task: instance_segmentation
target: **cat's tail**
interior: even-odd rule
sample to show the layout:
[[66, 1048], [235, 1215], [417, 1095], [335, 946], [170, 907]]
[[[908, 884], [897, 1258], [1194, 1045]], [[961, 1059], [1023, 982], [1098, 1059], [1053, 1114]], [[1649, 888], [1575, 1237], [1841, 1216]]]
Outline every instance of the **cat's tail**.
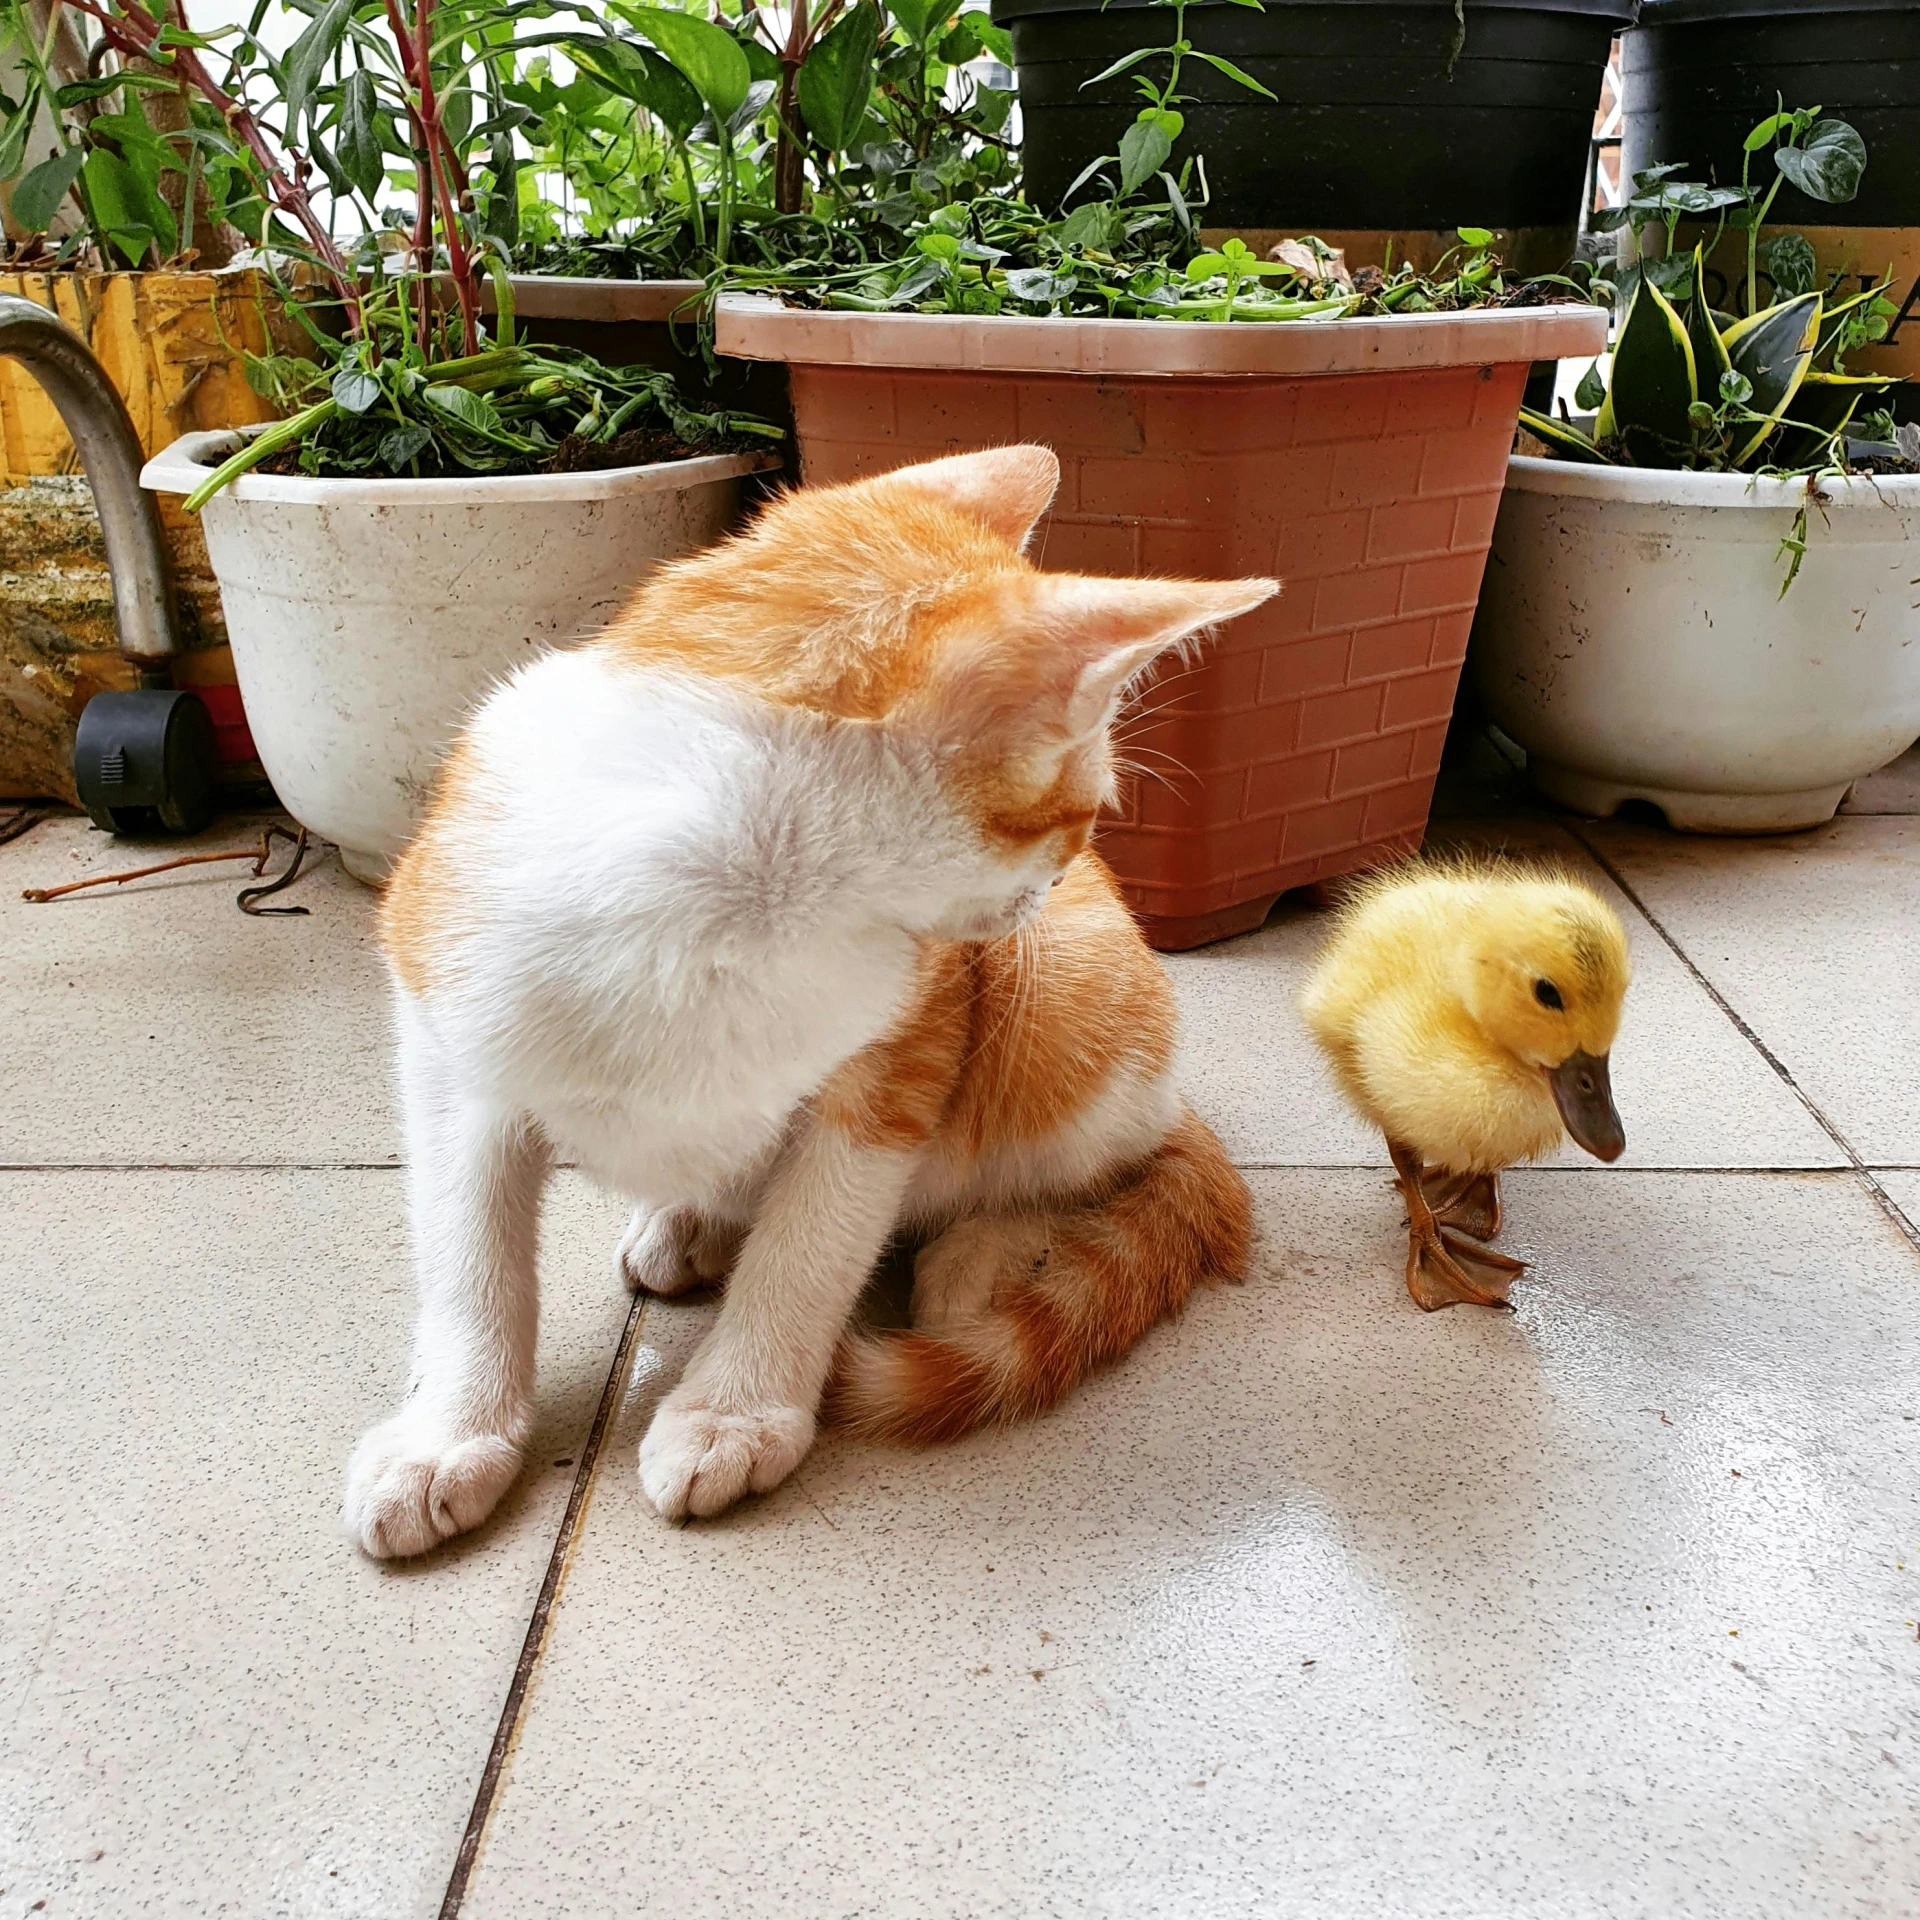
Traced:
[[826, 1416], [869, 1436], [918, 1445], [950, 1440], [980, 1425], [1021, 1420], [1049, 1408], [1090, 1372], [1122, 1355], [1154, 1325], [1178, 1312], [1196, 1284], [1214, 1285], [1244, 1277], [1250, 1242], [1250, 1203], [1245, 1185], [1210, 1129], [1188, 1108], [1157, 1152], [1101, 1201], [1041, 1214], [982, 1218], [956, 1244], [995, 1270], [967, 1275], [964, 1290], [983, 1304], [930, 1331], [854, 1335], [842, 1343], [826, 1399]]

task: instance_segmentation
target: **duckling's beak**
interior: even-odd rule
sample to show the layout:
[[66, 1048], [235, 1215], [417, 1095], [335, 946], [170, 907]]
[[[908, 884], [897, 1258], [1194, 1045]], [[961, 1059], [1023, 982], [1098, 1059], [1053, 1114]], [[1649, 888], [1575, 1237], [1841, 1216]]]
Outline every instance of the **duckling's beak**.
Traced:
[[1612, 1099], [1608, 1057], [1577, 1051], [1547, 1073], [1555, 1102], [1569, 1134], [1581, 1147], [1605, 1163], [1615, 1161], [1626, 1147], [1624, 1129]]

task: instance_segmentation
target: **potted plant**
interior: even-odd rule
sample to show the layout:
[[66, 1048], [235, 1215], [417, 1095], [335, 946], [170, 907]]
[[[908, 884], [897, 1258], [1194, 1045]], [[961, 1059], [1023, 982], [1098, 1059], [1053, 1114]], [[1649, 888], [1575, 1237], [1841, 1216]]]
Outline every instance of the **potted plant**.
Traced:
[[[217, 110], [159, 70], [98, 60], [79, 11], [21, 0], [0, 0], [0, 43], [11, 56], [0, 86], [0, 212], [6, 217], [0, 289], [53, 310], [81, 333], [124, 400], [143, 449], [151, 455], [184, 430], [273, 418], [274, 407], [247, 384], [246, 357], [295, 350], [299, 336], [259, 268], [235, 263], [260, 236], [266, 207]], [[12, 719], [0, 750], [0, 790], [76, 800], [70, 758], [78, 713], [94, 692], [133, 687], [134, 669], [114, 650], [110, 589], [94, 506], [60, 415], [32, 375], [14, 360], [0, 357], [0, 478], [7, 528], [9, 618], [0, 670]], [[223, 763], [234, 778], [258, 777], [228, 651], [222, 609], [198, 523], [163, 504], [183, 652], [173, 673], [212, 709]]]
[[[1907, 0], [1642, 0], [1637, 25], [1623, 40], [1625, 116], [1622, 163], [1631, 173], [1688, 152], [1700, 159], [1710, 180], [1730, 184], [1743, 175], [1747, 129], [1784, 99], [1817, 97], [1827, 114], [1852, 125], [1877, 157], [1859, 192], [1840, 203], [1821, 189], [1816, 163], [1785, 182], [1757, 236], [1762, 293], [1772, 290], [1771, 255], [1784, 243], [1790, 283], [1815, 274], [1799, 264], [1809, 249], [1822, 283], [1857, 289], [1888, 278], [1894, 310], [1885, 338], [1858, 351], [1860, 369], [1913, 379], [1920, 375], [1920, 11]], [[1727, 282], [1726, 305], [1745, 298], [1739, 285], [1749, 266], [1745, 247], [1731, 243], [1709, 257], [1709, 267]], [[1920, 406], [1920, 385], [1894, 394], [1894, 411], [1903, 418]]]
[[1021, 100], [1028, 193], [1048, 208], [1070, 199], [1096, 156], [1114, 152], [1140, 105], [1141, 45], [1156, 42], [1172, 65], [1179, 105], [1205, 158], [1210, 225], [1261, 241], [1309, 229], [1342, 248], [1350, 264], [1382, 264], [1388, 255], [1431, 263], [1463, 220], [1498, 230], [1509, 258], [1525, 269], [1558, 267], [1571, 254], [1595, 111], [1611, 38], [1634, 14], [1629, 0], [1156, 0], [993, 0], [993, 19], [1010, 29]]
[[[1892, 759], [1920, 735], [1920, 651], [1913, 646], [1912, 559], [1920, 532], [1920, 469], [1892, 449], [1861, 470], [1848, 441], [1866, 406], [1877, 411], [1868, 437], [1884, 442], [1895, 430], [1881, 407], [1889, 381], [1849, 371], [1849, 355], [1885, 328], [1884, 287], [1836, 296], [1812, 287], [1736, 316], [1715, 309], [1704, 248], [1647, 261], [1638, 273], [1607, 379], [1591, 371], [1576, 397], [1597, 410], [1589, 423], [1522, 412], [1537, 451], [1511, 460], [1471, 654], [1476, 687], [1493, 721], [1527, 752], [1530, 777], [1549, 796], [1587, 814], [1608, 815], [1629, 799], [1654, 804], [1676, 829], [1704, 832], [1789, 831], [1829, 819], [1853, 780]], [[1817, 124], [1811, 114], [1780, 114], [1766, 122], [1766, 141], [1800, 140]], [[1683, 202], [1702, 188], [1642, 180]]]
[[[320, 12], [281, 63], [287, 127], [308, 130], [316, 75], [366, 58], [391, 70], [392, 92], [355, 85], [356, 114], [385, 97], [408, 131], [419, 199], [398, 268], [376, 247], [343, 248], [306, 189], [313, 165], [296, 145], [282, 152], [242, 96], [213, 77], [199, 42], [127, 0], [95, 12], [103, 37], [122, 58], [152, 60], [217, 106], [270, 206], [269, 241], [327, 284], [297, 306], [313, 359], [262, 358], [255, 380], [293, 412], [271, 428], [187, 436], [149, 463], [145, 483], [205, 512], [208, 541], [259, 755], [289, 811], [340, 848], [349, 872], [377, 880], [408, 837], [438, 759], [470, 702], [522, 659], [604, 621], [650, 566], [722, 534], [738, 509], [742, 478], [775, 463], [776, 426], [684, 403], [670, 375], [643, 367], [614, 369], [572, 349], [529, 345], [516, 336], [511, 285], [454, 126], [487, 56], [458, 31], [441, 34], [434, 0], [379, 9], [337, 4]], [[385, 130], [365, 114], [368, 150], [340, 183], [376, 240], [380, 224], [358, 189], [384, 170]], [[489, 323], [480, 289], [490, 281], [496, 311]]]
[[[1033, 438], [1058, 451], [1066, 479], [1034, 548], [1046, 566], [1101, 572], [1279, 573], [1283, 596], [1220, 634], [1194, 668], [1152, 690], [1128, 733], [1142, 773], [1100, 842], [1153, 941], [1187, 947], [1257, 925], [1280, 892], [1409, 850], [1422, 836], [1523, 384], [1531, 361], [1598, 350], [1605, 315], [1510, 283], [1481, 229], [1429, 271], [1348, 269], [1334, 248], [1294, 241], [1269, 260], [1235, 239], [1214, 250], [1199, 243], [1204, 168], [1187, 139], [1171, 58], [1150, 48], [1137, 64], [1153, 92], [1089, 176], [1099, 191], [1061, 218], [993, 186], [893, 202], [897, 225], [864, 265], [823, 261], [729, 270], [713, 323], [719, 351], [787, 364], [802, 476], [828, 482], [968, 447]], [[848, 73], [846, 127], [858, 127], [875, 67]], [[935, 175], [924, 163], [898, 165], [879, 191]], [[936, 0], [917, 45], [938, 45], [942, 17]]]

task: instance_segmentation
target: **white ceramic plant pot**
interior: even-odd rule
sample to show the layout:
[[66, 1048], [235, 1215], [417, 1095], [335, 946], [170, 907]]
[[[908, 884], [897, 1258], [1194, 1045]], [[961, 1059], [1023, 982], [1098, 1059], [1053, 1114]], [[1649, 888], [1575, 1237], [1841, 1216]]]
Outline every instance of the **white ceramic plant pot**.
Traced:
[[[410, 837], [440, 759], [467, 712], [505, 673], [542, 652], [595, 632], [658, 563], [717, 541], [739, 516], [742, 476], [779, 464], [765, 455], [723, 455], [595, 473], [514, 477], [340, 480], [248, 475], [209, 502], [202, 515], [249, 722], [261, 761], [287, 811], [316, 834], [336, 843], [349, 873], [377, 884]], [[148, 463], [141, 480], [155, 492], [185, 494], [241, 442], [235, 433], [196, 433], [177, 441]]]
[[[1475, 686], [1495, 723], [1528, 752], [1530, 776], [1545, 794], [1582, 813], [1605, 817], [1627, 800], [1651, 801], [1677, 830], [1710, 833], [1790, 831], [1831, 818], [1853, 781], [1903, 752], [1920, 733], [1920, 476], [1823, 481], [1812, 503], [1805, 482], [1590, 466], [1516, 455], [1509, 467], [1469, 653]], [[1786, 540], [1807, 505], [1805, 562], [1783, 597]]]

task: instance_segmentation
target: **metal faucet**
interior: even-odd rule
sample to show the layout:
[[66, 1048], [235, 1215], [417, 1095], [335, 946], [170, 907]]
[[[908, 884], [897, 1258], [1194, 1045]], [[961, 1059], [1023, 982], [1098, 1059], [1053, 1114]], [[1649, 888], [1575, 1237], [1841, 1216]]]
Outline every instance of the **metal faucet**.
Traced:
[[165, 684], [168, 666], [180, 651], [165, 546], [154, 497], [138, 484], [144, 457], [126, 407], [81, 335], [55, 314], [24, 298], [0, 293], [0, 355], [20, 360], [53, 401], [79, 452], [101, 522], [110, 571], [119, 649], [140, 670], [143, 684]]
[[119, 648], [140, 675], [138, 690], [97, 692], [78, 720], [72, 757], [76, 792], [98, 828], [116, 833], [196, 833], [209, 822], [217, 805], [216, 739], [208, 710], [195, 693], [171, 687], [171, 665], [181, 650], [165, 547], [155, 500], [138, 482], [144, 457], [127, 409], [83, 338], [56, 315], [23, 297], [0, 294], [0, 355], [20, 360], [51, 398], [78, 449], [100, 521], [109, 564]]

